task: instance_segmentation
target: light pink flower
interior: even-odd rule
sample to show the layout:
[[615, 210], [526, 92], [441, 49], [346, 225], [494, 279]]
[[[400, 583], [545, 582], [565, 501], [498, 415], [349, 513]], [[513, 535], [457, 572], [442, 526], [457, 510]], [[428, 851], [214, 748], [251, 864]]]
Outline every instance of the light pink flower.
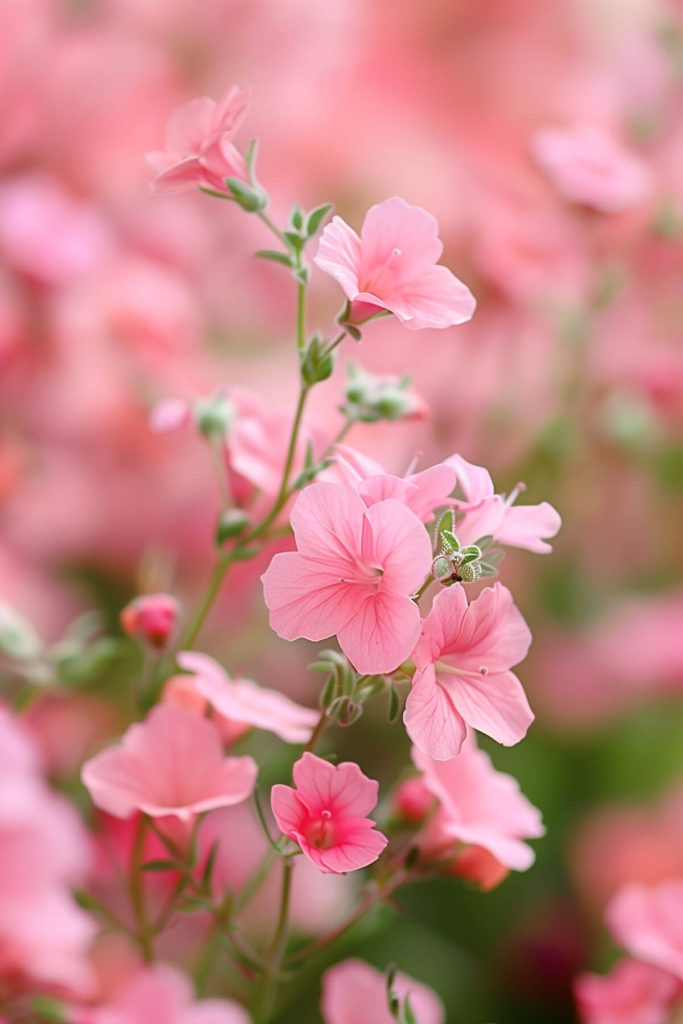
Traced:
[[233, 1001], [218, 999], [195, 1000], [190, 982], [180, 971], [167, 965], [159, 964], [152, 967], [142, 968], [127, 981], [115, 999], [107, 1005], [74, 1011], [73, 1024], [249, 1024], [249, 1018], [245, 1010]]
[[315, 261], [318, 267], [337, 281], [353, 305], [350, 319], [360, 322], [387, 309], [410, 329], [444, 328], [471, 320], [476, 303], [469, 289], [444, 266], [436, 265], [443, 251], [436, 219], [421, 208], [410, 206], [402, 198], [392, 197], [370, 208], [365, 217], [360, 236], [340, 217], [335, 216], [322, 233]]
[[532, 141], [532, 152], [538, 164], [552, 179], [561, 194], [570, 201], [588, 206], [605, 213], [619, 213], [634, 206], [646, 198], [651, 188], [651, 175], [645, 163], [635, 154], [631, 152], [607, 129], [596, 124], [582, 123], [570, 127], [560, 128], [548, 128], [537, 131]]
[[292, 510], [291, 519], [298, 551], [276, 554], [263, 577], [265, 601], [270, 611], [270, 625], [278, 635], [290, 641], [301, 637], [315, 642], [336, 634], [342, 649], [359, 673], [389, 672], [411, 655], [420, 631], [420, 612], [410, 596], [423, 582], [431, 566], [432, 556], [430, 540], [418, 518], [397, 500], [380, 501], [369, 508], [352, 488], [337, 484], [317, 483], [302, 491]]
[[[327, 970], [323, 977], [323, 995], [321, 1009], [325, 1024], [362, 1024], [366, 1022], [374, 1024], [393, 1024], [394, 1019], [389, 1010], [385, 975], [365, 962], [357, 959], [348, 959]], [[442, 1024], [445, 1020], [445, 1011], [440, 999], [430, 988], [401, 973], [396, 973], [394, 980], [394, 991], [401, 1002], [408, 996], [418, 1024]]]
[[477, 599], [468, 604], [464, 589], [458, 584], [440, 592], [423, 624], [422, 635], [413, 655], [417, 668], [403, 718], [408, 732], [417, 748], [436, 760], [447, 760], [459, 754], [469, 727], [481, 731], [504, 745], [513, 745], [522, 739], [534, 718], [519, 680], [509, 669], [525, 658], [532, 637], [507, 588], [497, 583], [492, 587], [484, 589]]
[[522, 548], [537, 553], [549, 553], [552, 549], [545, 539], [555, 536], [562, 523], [559, 514], [547, 501], [536, 505], [513, 505], [516, 492], [507, 498], [495, 494], [492, 479], [485, 468], [467, 462], [462, 456], [456, 454], [445, 460], [445, 464], [455, 471], [460, 488], [465, 496], [465, 501], [459, 499], [454, 502], [457, 511], [464, 516], [457, 521], [456, 532], [461, 544], [470, 544], [482, 537], [492, 535], [495, 541], [503, 545]]
[[683, 982], [683, 877], [652, 887], [636, 884], [629, 885], [618, 892], [608, 907], [606, 917], [612, 932], [621, 945], [633, 956], [668, 972]]
[[366, 777], [356, 763], [345, 762], [335, 766], [306, 751], [293, 768], [294, 788], [280, 784], [274, 786], [271, 795], [272, 810], [278, 825], [284, 835], [298, 843], [306, 857], [323, 872], [338, 874], [363, 868], [377, 860], [387, 844], [387, 838], [375, 829], [375, 822], [366, 816], [377, 805], [378, 783]]
[[127, 604], [120, 613], [121, 627], [130, 636], [137, 636], [156, 648], [163, 648], [168, 644], [174, 633], [180, 609], [178, 601], [169, 594], [160, 593], [139, 596]]
[[256, 779], [257, 766], [251, 757], [224, 757], [219, 733], [215, 725], [193, 713], [179, 708], [162, 705], [154, 707], [144, 722], [130, 726], [119, 745], [105, 750], [86, 762], [82, 771], [82, 779], [95, 805], [118, 818], [127, 818], [139, 810], [153, 817], [173, 816], [187, 823], [196, 813], [238, 803], [250, 796]]
[[437, 509], [452, 504], [451, 496], [456, 484], [456, 473], [453, 467], [444, 462], [415, 473], [409, 473], [402, 477], [386, 473], [381, 464], [345, 445], [338, 445], [335, 450], [333, 471], [339, 479], [355, 487], [368, 507], [379, 501], [393, 498], [404, 504], [423, 522], [429, 522]]
[[527, 870], [535, 861], [534, 851], [522, 840], [541, 837], [545, 833], [540, 813], [520, 791], [518, 783], [512, 776], [495, 770], [488, 755], [477, 748], [474, 738], [469, 737], [458, 756], [446, 762], [434, 760], [419, 750], [413, 749], [413, 761], [422, 774], [420, 778], [423, 786], [438, 802], [438, 810], [428, 823], [419, 841], [421, 849], [426, 856], [443, 858], [454, 852], [460, 843], [484, 849], [506, 868], [521, 871]]
[[197, 98], [180, 107], [170, 118], [166, 130], [165, 149], [147, 154], [147, 161], [157, 173], [151, 187], [154, 192], [177, 192], [201, 185], [225, 192], [224, 178], [237, 177], [246, 181], [247, 173], [244, 159], [231, 142], [245, 117], [249, 99], [249, 91], [234, 86], [217, 102], [208, 97]]
[[667, 1024], [670, 1006], [680, 989], [680, 984], [675, 978], [653, 966], [634, 960], [627, 959], [618, 963], [610, 973], [604, 976], [585, 974], [579, 977], [575, 984], [575, 992], [579, 1013], [584, 1024]]
[[319, 717], [318, 711], [297, 704], [282, 693], [261, 687], [247, 679], [231, 679], [219, 663], [205, 654], [187, 651], [177, 654], [178, 665], [192, 675], [174, 676], [167, 685], [163, 701], [168, 703], [192, 701], [198, 697], [202, 713], [208, 703], [214, 713], [215, 718], [226, 738], [235, 739], [249, 728], [254, 727], [272, 732], [288, 743], [306, 743]]

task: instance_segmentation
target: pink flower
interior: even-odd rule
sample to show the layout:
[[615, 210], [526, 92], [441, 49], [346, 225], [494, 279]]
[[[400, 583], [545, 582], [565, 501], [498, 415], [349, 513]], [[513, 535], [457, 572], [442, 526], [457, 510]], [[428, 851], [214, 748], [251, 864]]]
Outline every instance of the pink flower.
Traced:
[[[375, 1024], [393, 1024], [394, 1019], [389, 1009], [385, 975], [361, 960], [350, 959], [337, 964], [326, 971], [323, 977], [323, 995], [321, 1009], [325, 1024], [361, 1024], [366, 1021]], [[401, 1002], [408, 996], [418, 1024], [443, 1024], [445, 1017], [444, 1007], [436, 994], [428, 987], [401, 973], [397, 973], [394, 980], [394, 992]]]
[[494, 486], [490, 475], [486, 469], [467, 462], [462, 456], [456, 454], [445, 460], [445, 464], [455, 471], [460, 488], [465, 496], [465, 500], [456, 500], [455, 507], [464, 517], [457, 522], [456, 531], [459, 540], [464, 545], [476, 542], [480, 538], [490, 534], [499, 544], [522, 548], [537, 553], [549, 553], [552, 549], [545, 539], [553, 537], [560, 530], [561, 520], [556, 510], [547, 502], [529, 506], [513, 504], [518, 489], [507, 498], [494, 493]]
[[232, 680], [217, 661], [204, 654], [187, 651], [177, 654], [177, 661], [181, 668], [193, 674], [173, 677], [167, 685], [164, 697], [165, 703], [187, 703], [199, 698], [198, 708], [202, 714], [208, 703], [216, 715], [215, 720], [226, 737], [233, 740], [251, 727], [270, 731], [288, 743], [306, 743], [319, 717], [318, 711], [300, 706], [279, 692], [261, 687], [246, 679]]
[[356, 763], [345, 762], [335, 766], [306, 751], [293, 768], [294, 788], [280, 784], [273, 786], [271, 797], [273, 814], [282, 833], [298, 843], [306, 857], [323, 872], [339, 874], [363, 868], [377, 860], [387, 844], [387, 838], [375, 829], [375, 822], [366, 816], [378, 802], [378, 783], [366, 777]]
[[381, 465], [370, 458], [345, 445], [338, 445], [335, 450], [334, 470], [340, 479], [355, 487], [368, 507], [379, 501], [393, 498], [405, 505], [423, 522], [430, 522], [436, 510], [452, 503], [450, 496], [456, 486], [456, 472], [449, 464], [443, 463], [430, 467], [425, 470], [400, 477], [386, 473]]
[[571, 127], [559, 128], [548, 128], [537, 131], [532, 141], [532, 150], [537, 163], [551, 178], [562, 195], [570, 201], [588, 206], [605, 213], [619, 213], [641, 202], [651, 190], [651, 178], [648, 168], [640, 158], [626, 149], [616, 137], [604, 128], [596, 124], [583, 123]]
[[154, 192], [177, 192], [201, 185], [225, 192], [224, 178], [236, 177], [246, 180], [247, 172], [244, 159], [231, 142], [245, 117], [249, 99], [249, 91], [233, 86], [218, 103], [208, 97], [197, 98], [180, 107], [170, 118], [166, 129], [165, 150], [147, 154], [147, 161], [157, 173], [151, 187]]
[[218, 731], [211, 722], [180, 708], [161, 705], [153, 708], [144, 722], [129, 727], [120, 745], [105, 750], [86, 762], [82, 771], [82, 779], [95, 805], [118, 818], [128, 818], [138, 810], [154, 817], [174, 816], [187, 823], [197, 813], [238, 803], [251, 796], [258, 768], [251, 757], [224, 757]]
[[175, 968], [160, 963], [152, 967], [142, 968], [129, 979], [113, 1001], [107, 1005], [75, 1011], [74, 1024], [249, 1024], [249, 1018], [244, 1009], [234, 1002], [221, 999], [194, 1000], [192, 986], [184, 975]]
[[614, 897], [607, 910], [607, 920], [614, 936], [631, 955], [670, 973], [683, 982], [683, 877], [652, 887], [632, 883], [625, 887]]
[[156, 648], [163, 648], [168, 644], [174, 633], [180, 608], [176, 599], [169, 595], [161, 593], [140, 596], [134, 599], [121, 610], [120, 619], [123, 630], [130, 636], [137, 636]]
[[358, 323], [385, 310], [391, 312], [410, 329], [444, 328], [471, 320], [477, 303], [468, 288], [445, 267], [436, 264], [443, 251], [436, 219], [421, 208], [411, 206], [396, 196], [369, 208], [364, 220], [360, 237], [342, 218], [335, 216], [322, 233], [315, 261], [318, 267], [337, 281], [353, 305], [351, 316]]
[[665, 1024], [669, 1019], [669, 1007], [681, 988], [679, 983], [670, 975], [650, 965], [634, 960], [627, 959], [618, 963], [608, 975], [583, 974], [575, 982], [575, 993], [580, 1015], [584, 1024]]
[[525, 657], [531, 641], [529, 629], [514, 604], [509, 590], [497, 582], [493, 587], [484, 589], [477, 599], [468, 604], [464, 589], [456, 585], [440, 592], [423, 624], [422, 635], [413, 655], [417, 669], [406, 705], [404, 719], [408, 733], [419, 750], [437, 760], [447, 760], [458, 755], [470, 727], [486, 734], [506, 746], [521, 741], [534, 718], [519, 680], [509, 669]]
[[270, 625], [278, 635], [287, 640], [303, 638], [317, 642], [336, 633], [341, 648], [358, 671], [365, 674], [389, 672], [411, 655], [420, 632], [420, 612], [410, 597], [425, 579], [432, 561], [431, 542], [418, 518], [397, 500], [382, 500], [368, 508], [353, 488], [335, 484], [317, 483], [304, 490], [293, 505], [291, 520], [298, 551], [276, 554], [263, 577], [265, 601], [270, 613]]
[[413, 761], [421, 773], [421, 785], [438, 801], [438, 810], [428, 823], [419, 840], [421, 849], [427, 857], [442, 859], [457, 851], [457, 845], [462, 844], [486, 850], [505, 868], [520, 871], [527, 870], [535, 860], [534, 851], [522, 840], [541, 837], [545, 832], [539, 812], [520, 791], [517, 781], [509, 775], [495, 770], [488, 755], [477, 748], [471, 737], [465, 743], [458, 756], [446, 762], [434, 760], [419, 750], [413, 749]]

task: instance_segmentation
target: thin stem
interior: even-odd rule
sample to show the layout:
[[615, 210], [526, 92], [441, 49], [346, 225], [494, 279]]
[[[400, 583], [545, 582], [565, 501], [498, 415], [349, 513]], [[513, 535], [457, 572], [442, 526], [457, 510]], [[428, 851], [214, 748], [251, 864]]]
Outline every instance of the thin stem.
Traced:
[[325, 709], [323, 709], [316, 725], [313, 730], [311, 736], [304, 749], [304, 752], [312, 752], [324, 733], [330, 721], [328, 717]]
[[434, 578], [430, 573], [426, 578], [421, 586], [417, 592], [413, 595], [412, 599], [415, 603], [419, 603], [420, 600], [429, 587], [434, 581]]
[[152, 962], [153, 956], [152, 939], [145, 906], [144, 877], [141, 869], [143, 856], [147, 822], [146, 816], [141, 813], [136, 829], [130, 863], [129, 896], [137, 925], [138, 933], [137, 937], [144, 960], [148, 963]]
[[339, 345], [347, 335], [347, 331], [344, 327], [323, 352], [321, 355], [321, 359], [330, 355]]
[[192, 647], [203, 626], [209, 612], [217, 595], [226, 573], [232, 562], [232, 553], [220, 556], [199, 607], [178, 645], [178, 649], [188, 649]]
[[234, 904], [234, 913], [237, 914], [244, 910], [251, 900], [256, 894], [265, 880], [272, 864], [278, 855], [278, 851], [274, 848], [270, 848], [266, 853], [261, 863], [254, 871], [238, 894]]
[[284, 235], [269, 216], [264, 210], [261, 210], [256, 213], [259, 218], [280, 241], [287, 249], [290, 245]]
[[[305, 312], [306, 314], [306, 285], [300, 281], [297, 281], [297, 347], [300, 357], [302, 357], [305, 349], [306, 339]], [[301, 257], [298, 258], [299, 268], [302, 271]]]
[[292, 877], [294, 864], [290, 858], [284, 857], [283, 862], [282, 881], [279, 910], [275, 931], [268, 950], [261, 985], [256, 995], [255, 1020], [260, 1024], [266, 1024], [270, 1017], [272, 1012], [274, 998], [274, 987], [281, 967], [284, 950], [287, 938]]
[[215, 472], [217, 480], [222, 511], [230, 508], [231, 502], [230, 487], [228, 478], [223, 450], [223, 439], [216, 437], [211, 437], [211, 449]]

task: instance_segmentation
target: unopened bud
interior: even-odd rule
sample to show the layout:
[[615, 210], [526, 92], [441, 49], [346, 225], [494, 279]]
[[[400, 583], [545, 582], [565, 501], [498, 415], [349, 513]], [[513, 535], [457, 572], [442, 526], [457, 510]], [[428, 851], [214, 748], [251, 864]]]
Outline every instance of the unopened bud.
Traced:
[[233, 508], [222, 512], [219, 516], [215, 533], [215, 539], [217, 546], [220, 546], [228, 540], [233, 539], [241, 534], [249, 523], [250, 519], [249, 515], [243, 510], [238, 508]]
[[419, 823], [426, 817], [434, 803], [434, 798], [420, 778], [411, 778], [400, 784], [394, 796], [394, 806], [397, 812], [405, 819], [414, 823]]
[[222, 393], [210, 398], [198, 400], [195, 404], [194, 413], [197, 426], [201, 433], [208, 438], [225, 436], [229, 430], [235, 418], [235, 409], [231, 402]]
[[179, 603], [171, 595], [163, 594], [140, 595], [123, 608], [120, 614], [120, 620], [123, 631], [128, 635], [138, 637], [157, 649], [163, 649], [170, 641], [175, 630], [180, 610]]
[[0, 653], [12, 659], [20, 661], [30, 661], [40, 656], [43, 646], [39, 637], [30, 622], [11, 606], [4, 602], [0, 602]]
[[260, 186], [249, 184], [236, 177], [229, 177], [225, 179], [225, 183], [232, 196], [241, 208], [250, 213], [258, 212], [264, 209], [268, 203], [268, 195]]
[[446, 583], [452, 580], [454, 573], [454, 567], [451, 559], [445, 555], [441, 554], [434, 559], [431, 572], [434, 579], [441, 583]]

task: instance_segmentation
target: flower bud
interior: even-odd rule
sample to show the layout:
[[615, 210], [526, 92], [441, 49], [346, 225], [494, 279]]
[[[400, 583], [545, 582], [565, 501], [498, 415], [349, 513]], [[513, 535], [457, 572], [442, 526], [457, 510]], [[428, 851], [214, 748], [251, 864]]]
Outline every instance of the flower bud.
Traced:
[[258, 212], [264, 209], [268, 203], [268, 195], [260, 186], [247, 183], [236, 177], [229, 177], [225, 179], [225, 183], [233, 198], [241, 208], [250, 213]]
[[394, 806], [397, 813], [403, 818], [412, 823], [419, 823], [424, 819], [431, 809], [434, 803], [434, 798], [420, 778], [411, 778], [400, 784], [394, 796]]
[[19, 661], [30, 661], [40, 656], [43, 646], [39, 637], [30, 622], [26, 619], [10, 605], [4, 602], [0, 602], [0, 653], [12, 659]]
[[194, 411], [195, 421], [200, 432], [207, 438], [215, 437], [224, 438], [235, 419], [235, 409], [231, 402], [222, 394], [218, 394], [210, 398], [198, 400], [195, 404]]
[[381, 376], [368, 373], [356, 364], [351, 363], [348, 368], [349, 378], [345, 392], [348, 405], [344, 410], [349, 418], [365, 422], [375, 422], [379, 420], [393, 421], [410, 418], [423, 418], [427, 413], [426, 405], [419, 395], [409, 388], [409, 379], [392, 376]]
[[180, 610], [179, 603], [172, 596], [165, 594], [152, 594], [137, 597], [124, 607], [120, 614], [120, 620], [123, 631], [128, 635], [138, 637], [156, 649], [162, 649], [168, 645], [175, 630]]
[[454, 567], [451, 559], [444, 554], [440, 554], [433, 560], [431, 573], [434, 579], [443, 584], [446, 585], [454, 580]]
[[221, 512], [218, 518], [215, 535], [216, 546], [220, 546], [228, 540], [233, 539], [241, 534], [249, 523], [250, 519], [249, 515], [243, 510], [238, 508], [234, 508]]

